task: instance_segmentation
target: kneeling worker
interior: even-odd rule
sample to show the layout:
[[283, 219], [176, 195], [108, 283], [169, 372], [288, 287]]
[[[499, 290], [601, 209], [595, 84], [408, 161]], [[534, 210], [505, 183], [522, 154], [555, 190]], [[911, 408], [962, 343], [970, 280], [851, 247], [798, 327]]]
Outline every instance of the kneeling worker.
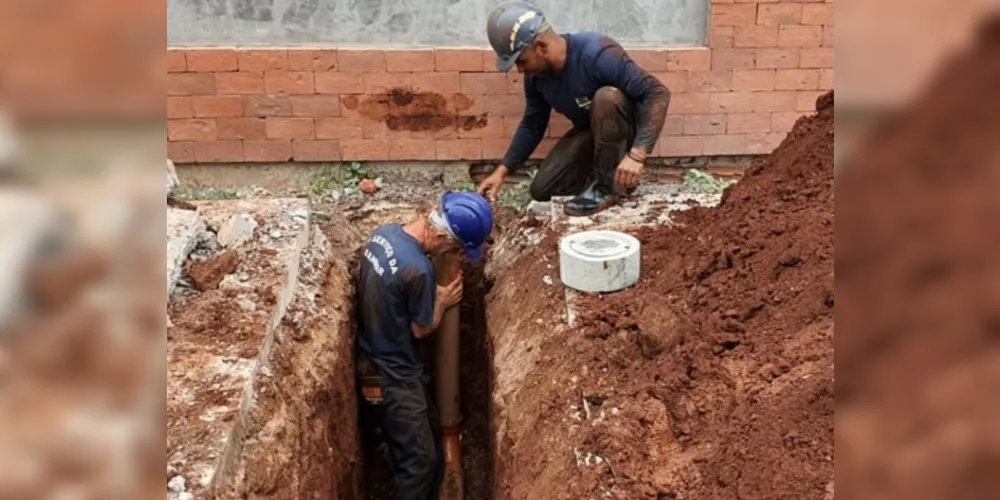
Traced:
[[437, 207], [426, 215], [406, 225], [390, 224], [379, 227], [364, 246], [360, 281], [358, 285], [358, 370], [364, 399], [369, 403], [388, 445], [394, 468], [394, 499], [426, 500], [435, 495], [442, 474], [439, 441], [437, 435], [436, 408], [426, 385], [434, 368], [425, 366], [425, 348], [429, 345], [428, 336], [438, 328], [444, 311], [462, 300], [462, 275], [457, 276], [453, 282], [438, 287], [432, 262], [428, 256], [461, 255], [463, 251], [473, 262], [481, 257], [483, 244], [494, 230], [492, 209], [486, 199], [476, 193], [450, 192], [443, 195]]
[[591, 215], [617, 203], [620, 195], [629, 193], [636, 188], [642, 176], [647, 156], [651, 154], [663, 128], [670, 100], [670, 92], [658, 79], [638, 65], [615, 40], [596, 31], [558, 35], [539, 9], [529, 2], [515, 0], [499, 3], [488, 17], [487, 36], [497, 56], [497, 68], [505, 73], [515, 67], [524, 75], [525, 111], [503, 161], [479, 186], [479, 192], [496, 199], [507, 175], [520, 169], [545, 136], [552, 109], [564, 115], [572, 122], [573, 128], [562, 137], [543, 161], [530, 186], [531, 197], [538, 201], [548, 201], [554, 196], [576, 196], [563, 207], [567, 214], [577, 216]]

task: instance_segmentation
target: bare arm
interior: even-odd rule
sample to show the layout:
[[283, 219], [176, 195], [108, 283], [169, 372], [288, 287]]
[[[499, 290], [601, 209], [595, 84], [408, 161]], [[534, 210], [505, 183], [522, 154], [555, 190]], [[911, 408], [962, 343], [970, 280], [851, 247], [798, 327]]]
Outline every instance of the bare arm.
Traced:
[[446, 308], [441, 301], [436, 301], [434, 307], [432, 323], [425, 327], [421, 326], [415, 322], [411, 322], [411, 330], [414, 336], [419, 339], [422, 339], [428, 336], [436, 330], [440, 324], [444, 312]]
[[460, 272], [450, 284], [443, 287], [437, 286], [435, 289], [435, 297], [432, 318], [430, 324], [426, 326], [422, 326], [416, 322], [411, 322], [411, 330], [416, 338], [421, 339], [426, 337], [436, 330], [440, 324], [444, 312], [449, 308], [461, 302], [462, 294], [463, 280]]

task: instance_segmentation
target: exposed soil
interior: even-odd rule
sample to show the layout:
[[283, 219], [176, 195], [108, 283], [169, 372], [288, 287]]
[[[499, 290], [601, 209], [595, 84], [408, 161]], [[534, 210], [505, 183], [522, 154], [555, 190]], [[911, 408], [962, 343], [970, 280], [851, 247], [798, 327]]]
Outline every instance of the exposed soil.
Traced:
[[696, 208], [674, 215], [678, 225], [636, 231], [643, 244], [643, 280], [629, 290], [605, 296], [582, 297], [569, 301], [579, 318], [565, 333], [558, 326], [562, 287], [540, 285], [542, 275], [549, 274], [558, 283], [558, 269], [545, 259], [557, 254], [554, 234], [517, 259], [524, 264], [504, 275], [504, 292], [490, 298], [490, 326], [501, 353], [496, 363], [528, 364], [525, 368], [505, 368], [498, 397], [506, 401], [497, 460], [498, 481], [504, 498], [679, 498], [807, 499], [833, 496], [833, 331], [834, 291], [833, 92], [818, 98], [816, 115], [802, 118], [771, 156], [754, 161], [741, 182], [727, 190], [718, 208]]
[[[349, 287], [343, 255], [341, 247], [357, 245], [354, 234], [341, 228], [324, 232], [333, 235], [332, 244], [315, 227], [307, 238], [303, 229], [310, 207], [294, 199], [262, 199], [201, 203], [199, 208], [210, 227], [218, 227], [235, 213], [252, 212], [259, 225], [249, 241], [233, 250], [220, 251], [214, 234], [206, 231], [189, 261], [187, 278], [201, 291], [178, 289], [168, 311], [173, 324], [168, 330], [167, 451], [170, 480], [182, 475], [188, 492], [200, 498], [213, 488], [218, 499], [265, 495], [269, 498], [302, 498], [317, 492], [328, 492], [331, 497], [358, 498], [360, 478], [351, 354]], [[335, 211], [329, 216], [344, 225], [344, 215]], [[296, 269], [297, 280], [290, 281], [290, 269]], [[252, 398], [245, 393], [252, 383]]]
[[[242, 410], [233, 433], [246, 439], [242, 444], [227, 443], [226, 455], [220, 463], [218, 470], [226, 474], [224, 480], [215, 480], [218, 499], [266, 497], [277, 499], [323, 498], [361, 498], [360, 449], [357, 430], [357, 413], [352, 362], [353, 340], [350, 334], [353, 316], [350, 300], [350, 264], [341, 260], [330, 262], [328, 252], [340, 250], [323, 245], [322, 238], [314, 237], [314, 244], [303, 252], [300, 264], [300, 280], [286, 312], [271, 338], [265, 340], [260, 359], [266, 360], [266, 370], [258, 369], [254, 372], [255, 404]], [[324, 228], [324, 232], [332, 232], [338, 229]]]
[[186, 265], [186, 269], [188, 276], [199, 291], [204, 291], [217, 289], [225, 276], [235, 272], [239, 264], [239, 254], [234, 250], [227, 250], [209, 259], [201, 261], [189, 260]]
[[275, 309], [285, 271], [276, 259], [270, 259], [261, 253], [244, 251], [242, 262], [233, 272], [244, 272], [254, 280], [243, 283], [235, 281], [221, 288], [217, 285], [196, 295], [178, 294], [168, 311], [173, 325], [168, 331], [167, 456], [174, 473], [185, 477], [189, 491], [197, 496], [206, 488], [224, 441], [225, 434], [238, 414], [237, 405], [262, 344], [262, 340]]
[[837, 466], [844, 498], [993, 498], [999, 490], [995, 397], [1000, 383], [1000, 354], [996, 348], [1000, 306], [1000, 243], [996, 229], [1000, 200], [996, 190], [1000, 180], [1000, 95], [1000, 15], [984, 23], [977, 45], [947, 61], [914, 104], [881, 123], [844, 164], [840, 173], [837, 248], [841, 331], [837, 343]]

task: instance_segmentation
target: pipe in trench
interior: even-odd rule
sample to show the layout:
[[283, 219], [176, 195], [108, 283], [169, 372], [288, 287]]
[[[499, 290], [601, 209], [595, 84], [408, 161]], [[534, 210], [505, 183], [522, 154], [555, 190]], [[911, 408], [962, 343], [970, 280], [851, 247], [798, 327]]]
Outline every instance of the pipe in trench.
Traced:
[[[444, 474], [441, 485], [439, 499], [444, 500], [461, 500], [463, 493], [463, 478], [460, 439], [460, 426], [461, 420], [459, 398], [460, 367], [459, 363], [460, 333], [460, 305], [455, 305], [445, 310], [435, 336], [435, 383], [436, 397], [442, 431], [442, 446], [444, 457]], [[440, 287], [450, 283], [461, 271], [461, 259], [452, 255], [434, 260], [437, 283]]]

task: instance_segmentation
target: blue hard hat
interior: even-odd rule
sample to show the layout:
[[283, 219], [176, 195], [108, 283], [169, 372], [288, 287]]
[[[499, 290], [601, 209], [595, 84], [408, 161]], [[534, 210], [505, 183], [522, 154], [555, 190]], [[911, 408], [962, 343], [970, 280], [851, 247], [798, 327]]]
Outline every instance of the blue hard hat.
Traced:
[[498, 56], [496, 64], [499, 71], [508, 72], [515, 64], [520, 55], [535, 39], [540, 31], [549, 26], [543, 13], [539, 8], [528, 2], [521, 0], [515, 0], [499, 3], [490, 14], [487, 23], [487, 37], [493, 49]]
[[467, 192], [447, 192], [441, 197], [440, 211], [453, 236], [462, 244], [470, 260], [477, 261], [482, 257], [482, 245], [493, 232], [493, 217], [492, 208], [485, 198], [477, 193]]

